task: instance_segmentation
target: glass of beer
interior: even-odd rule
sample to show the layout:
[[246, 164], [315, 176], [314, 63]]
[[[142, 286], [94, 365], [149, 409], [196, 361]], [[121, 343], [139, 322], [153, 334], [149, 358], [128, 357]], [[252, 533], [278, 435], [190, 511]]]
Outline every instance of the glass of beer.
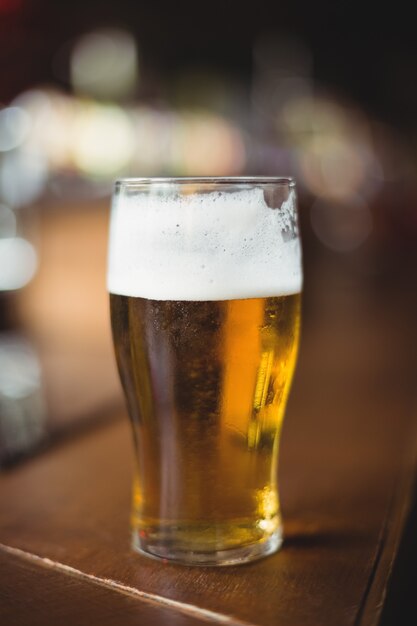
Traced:
[[299, 335], [302, 276], [295, 184], [291, 178], [234, 178], [187, 178], [123, 179], [116, 182], [111, 215], [108, 274], [112, 329], [117, 362], [133, 429], [136, 468], [132, 518], [134, 547], [146, 555], [192, 565], [222, 565], [243, 563], [274, 553], [283, 542], [277, 483], [278, 444], [283, 417], [295, 365]]

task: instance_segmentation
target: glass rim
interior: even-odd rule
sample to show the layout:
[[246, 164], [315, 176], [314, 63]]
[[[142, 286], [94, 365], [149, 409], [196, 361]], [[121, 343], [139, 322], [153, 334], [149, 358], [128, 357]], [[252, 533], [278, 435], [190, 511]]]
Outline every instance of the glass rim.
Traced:
[[122, 186], [141, 186], [166, 185], [173, 184], [177, 185], [196, 184], [202, 185], [206, 184], [227, 185], [251, 184], [287, 186], [292, 189], [296, 186], [295, 179], [291, 176], [194, 176], [190, 177], [134, 177], [118, 178], [114, 183], [115, 188]]

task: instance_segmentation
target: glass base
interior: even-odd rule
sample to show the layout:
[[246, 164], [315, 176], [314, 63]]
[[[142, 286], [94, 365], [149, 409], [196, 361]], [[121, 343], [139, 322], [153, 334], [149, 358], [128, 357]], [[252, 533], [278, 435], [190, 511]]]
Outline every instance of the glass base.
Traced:
[[144, 555], [158, 560], [169, 561], [185, 565], [204, 566], [222, 566], [242, 564], [260, 559], [276, 552], [282, 546], [282, 531], [279, 527], [271, 534], [256, 542], [236, 547], [226, 549], [204, 550], [188, 549], [183, 545], [179, 547], [172, 540], [162, 539], [158, 541], [156, 537], [145, 537], [135, 529], [133, 533], [133, 549]]

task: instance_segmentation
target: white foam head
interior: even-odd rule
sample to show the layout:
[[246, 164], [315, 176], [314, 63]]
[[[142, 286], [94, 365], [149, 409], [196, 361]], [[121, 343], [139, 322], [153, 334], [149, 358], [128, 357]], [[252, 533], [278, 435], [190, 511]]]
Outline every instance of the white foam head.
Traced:
[[165, 192], [149, 188], [116, 195], [112, 207], [107, 285], [110, 293], [161, 300], [222, 300], [286, 295], [300, 292], [302, 285], [301, 250], [297, 227], [296, 198], [293, 188], [280, 207], [271, 209], [265, 202], [263, 188], [257, 187], [232, 191], [215, 191], [202, 194], [192, 193], [185, 195], [173, 192], [171, 186]]

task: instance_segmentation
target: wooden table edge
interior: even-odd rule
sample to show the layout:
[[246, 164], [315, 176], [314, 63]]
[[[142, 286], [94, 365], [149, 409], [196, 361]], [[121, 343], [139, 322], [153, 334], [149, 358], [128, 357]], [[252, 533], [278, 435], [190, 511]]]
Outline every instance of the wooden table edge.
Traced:
[[[381, 531], [369, 582], [358, 611], [355, 626], [377, 626], [381, 618], [395, 563], [397, 559], [405, 528], [412, 508], [414, 491], [417, 485], [417, 446], [413, 442], [405, 456], [405, 460], [400, 468], [396, 477], [393, 481], [392, 492], [385, 518]], [[409, 437], [411, 442], [417, 441], [417, 428], [413, 428], [413, 437]]]

